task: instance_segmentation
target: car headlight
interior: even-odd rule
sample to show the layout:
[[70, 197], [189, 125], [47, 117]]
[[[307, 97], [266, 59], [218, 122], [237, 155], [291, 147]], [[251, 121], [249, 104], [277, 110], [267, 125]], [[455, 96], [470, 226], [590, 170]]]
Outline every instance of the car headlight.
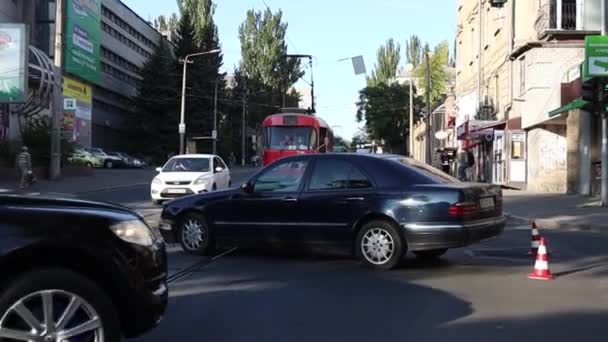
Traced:
[[163, 183], [161, 179], [159, 177], [155, 177], [152, 182], [152, 184], [161, 184]]
[[147, 225], [142, 222], [138, 220], [132, 220], [130, 221], [125, 221], [115, 224], [110, 227], [114, 234], [124, 241], [134, 244], [142, 246], [152, 246], [154, 239], [152, 233], [150, 229]]
[[201, 176], [195, 180], [193, 184], [195, 185], [199, 185], [204, 184], [208, 182], [212, 179], [212, 176]]

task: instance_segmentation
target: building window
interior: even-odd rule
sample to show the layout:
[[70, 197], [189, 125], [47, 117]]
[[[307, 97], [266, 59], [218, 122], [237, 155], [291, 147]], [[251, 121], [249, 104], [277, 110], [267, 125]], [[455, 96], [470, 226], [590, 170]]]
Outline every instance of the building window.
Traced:
[[494, 102], [495, 102], [495, 110], [494, 108], [495, 113], [499, 113], [500, 109], [500, 102], [499, 81], [499, 77], [497, 74], [495, 77]]
[[521, 58], [520, 59], [520, 95], [524, 94], [526, 90], [526, 71], [525, 56]]
[[484, 32], [484, 49], [488, 48], [493, 37], [492, 32], [493, 34], [493, 23], [494, 19], [491, 16], [491, 7], [488, 7], [485, 18], [485, 24], [483, 28]]

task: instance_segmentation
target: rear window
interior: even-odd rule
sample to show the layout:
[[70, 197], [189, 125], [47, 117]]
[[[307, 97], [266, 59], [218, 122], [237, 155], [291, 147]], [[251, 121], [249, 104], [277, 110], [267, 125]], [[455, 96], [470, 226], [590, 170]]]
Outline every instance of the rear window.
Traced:
[[457, 179], [435, 168], [423, 163], [413, 159], [404, 157], [390, 159], [396, 163], [407, 166], [411, 171], [415, 171], [419, 177], [415, 177], [416, 179], [415, 183], [454, 183], [461, 182]]

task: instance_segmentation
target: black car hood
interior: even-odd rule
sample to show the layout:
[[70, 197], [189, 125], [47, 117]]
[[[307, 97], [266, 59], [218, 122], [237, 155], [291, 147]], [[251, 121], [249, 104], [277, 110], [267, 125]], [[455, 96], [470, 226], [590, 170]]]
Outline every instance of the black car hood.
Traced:
[[78, 209], [101, 210], [120, 212], [126, 214], [132, 214], [137, 216], [138, 215], [128, 208], [120, 205], [108, 203], [90, 201], [86, 200], [78, 199], [69, 195], [48, 193], [44, 194], [36, 193], [0, 193], [0, 205], [19, 206], [48, 207]]

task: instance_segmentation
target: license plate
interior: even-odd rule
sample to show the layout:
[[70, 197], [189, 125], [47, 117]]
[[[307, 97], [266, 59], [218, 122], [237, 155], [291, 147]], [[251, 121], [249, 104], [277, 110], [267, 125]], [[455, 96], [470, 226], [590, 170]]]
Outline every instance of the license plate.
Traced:
[[167, 193], [176, 194], [183, 194], [187, 193], [187, 190], [185, 189], [167, 189]]
[[480, 201], [480, 205], [481, 209], [493, 209], [494, 207], [494, 198], [492, 197], [488, 197], [486, 198], [481, 198]]

